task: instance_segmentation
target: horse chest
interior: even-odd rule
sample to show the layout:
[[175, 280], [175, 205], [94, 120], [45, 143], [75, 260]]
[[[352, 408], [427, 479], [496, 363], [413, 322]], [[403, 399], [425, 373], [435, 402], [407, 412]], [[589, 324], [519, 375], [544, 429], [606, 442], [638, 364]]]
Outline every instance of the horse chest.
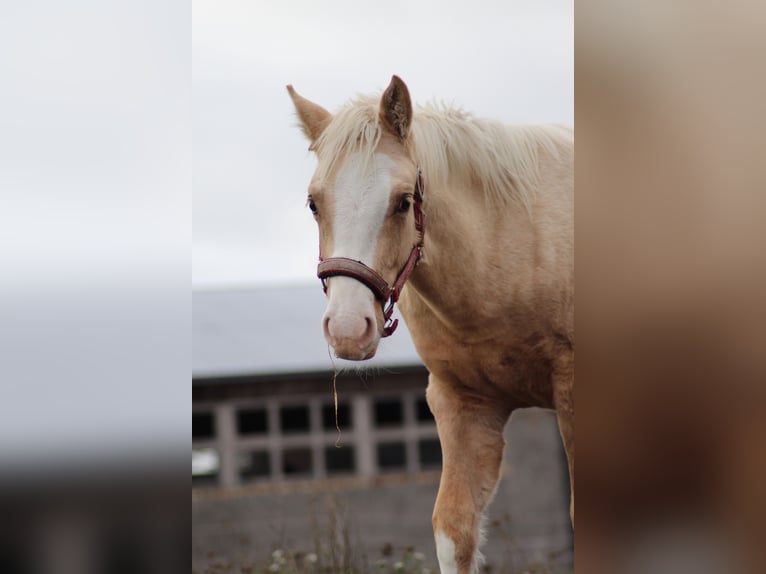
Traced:
[[552, 377], [555, 342], [536, 336], [533, 343], [526, 342], [488, 341], [476, 344], [456, 343], [438, 345], [438, 350], [431, 345], [421, 355], [430, 372], [439, 379], [481, 399], [506, 401], [514, 406], [533, 406], [552, 408]]
[[548, 355], [532, 353], [527, 349], [518, 348], [506, 348], [495, 357], [496, 365], [494, 369], [490, 366], [490, 376], [512, 397], [520, 401], [523, 406], [535, 406], [553, 408], [552, 377], [552, 370], [553, 360]]

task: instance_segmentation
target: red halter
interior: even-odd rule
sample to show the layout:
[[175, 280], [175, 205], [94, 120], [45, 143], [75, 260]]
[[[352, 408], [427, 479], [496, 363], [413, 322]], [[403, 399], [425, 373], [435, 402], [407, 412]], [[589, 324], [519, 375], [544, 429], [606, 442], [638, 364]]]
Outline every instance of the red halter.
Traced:
[[389, 286], [385, 279], [373, 269], [360, 261], [342, 257], [338, 257], [322, 260], [321, 256], [316, 275], [321, 279], [324, 291], [327, 292], [326, 279], [333, 276], [346, 276], [358, 280], [370, 289], [383, 306], [383, 311], [385, 324], [382, 337], [388, 337], [395, 331], [398, 325], [398, 319], [391, 321], [395, 304], [398, 300], [405, 283], [421, 259], [424, 240], [425, 215], [422, 210], [424, 190], [424, 183], [421, 170], [418, 168], [413, 204], [415, 226], [419, 236], [419, 241], [412, 249], [408, 258], [398, 275], [393, 285]]

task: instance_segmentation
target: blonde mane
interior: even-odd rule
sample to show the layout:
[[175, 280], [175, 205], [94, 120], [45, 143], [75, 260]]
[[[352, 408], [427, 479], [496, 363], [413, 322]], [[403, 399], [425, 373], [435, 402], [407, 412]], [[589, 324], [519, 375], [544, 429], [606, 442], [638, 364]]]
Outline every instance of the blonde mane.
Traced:
[[[558, 156], [556, 140], [567, 134], [571, 137], [571, 130], [560, 126], [546, 125], [509, 125], [496, 121], [478, 118], [460, 109], [450, 108], [442, 104], [429, 104], [415, 108], [413, 115], [412, 129], [415, 157], [422, 169], [429, 188], [441, 188], [453, 177], [467, 186], [481, 185], [486, 198], [501, 205], [515, 200], [528, 209], [538, 180], [538, 153], [541, 147], [554, 156]], [[317, 174], [321, 179], [329, 174], [336, 159], [346, 152], [359, 151], [370, 160], [380, 141], [382, 130], [379, 117], [379, 96], [360, 96], [339, 111], [315, 143], [314, 149], [328, 160], [320, 163]]]

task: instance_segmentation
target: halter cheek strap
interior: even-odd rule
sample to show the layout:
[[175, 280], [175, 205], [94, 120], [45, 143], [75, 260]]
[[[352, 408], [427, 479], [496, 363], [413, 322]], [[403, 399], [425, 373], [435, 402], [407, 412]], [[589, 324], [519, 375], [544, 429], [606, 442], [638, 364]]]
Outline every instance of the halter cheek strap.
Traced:
[[334, 276], [343, 276], [350, 277], [362, 283], [370, 289], [383, 306], [383, 312], [385, 324], [382, 337], [388, 337], [395, 331], [398, 325], [398, 319], [391, 320], [395, 304], [398, 300], [404, 285], [422, 257], [422, 250], [424, 245], [425, 223], [425, 215], [422, 209], [424, 190], [424, 183], [421, 171], [419, 167], [417, 177], [413, 199], [413, 209], [415, 224], [419, 239], [417, 244], [413, 246], [409, 256], [393, 284], [389, 286], [386, 280], [376, 271], [362, 262], [348, 258], [342, 257], [329, 258], [325, 260], [320, 259], [316, 275], [321, 279], [325, 294], [327, 290], [327, 278]]

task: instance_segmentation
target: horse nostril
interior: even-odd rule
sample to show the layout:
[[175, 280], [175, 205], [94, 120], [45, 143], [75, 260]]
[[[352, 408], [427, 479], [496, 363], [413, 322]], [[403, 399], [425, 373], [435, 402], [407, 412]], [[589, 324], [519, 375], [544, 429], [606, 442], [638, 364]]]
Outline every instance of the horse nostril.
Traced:
[[329, 341], [330, 337], [331, 337], [330, 332], [329, 326], [330, 320], [329, 316], [325, 316], [323, 320], [323, 330], [325, 338]]
[[374, 338], [376, 323], [374, 318], [369, 317], [365, 317], [365, 329], [362, 338], [362, 340], [368, 343]]

